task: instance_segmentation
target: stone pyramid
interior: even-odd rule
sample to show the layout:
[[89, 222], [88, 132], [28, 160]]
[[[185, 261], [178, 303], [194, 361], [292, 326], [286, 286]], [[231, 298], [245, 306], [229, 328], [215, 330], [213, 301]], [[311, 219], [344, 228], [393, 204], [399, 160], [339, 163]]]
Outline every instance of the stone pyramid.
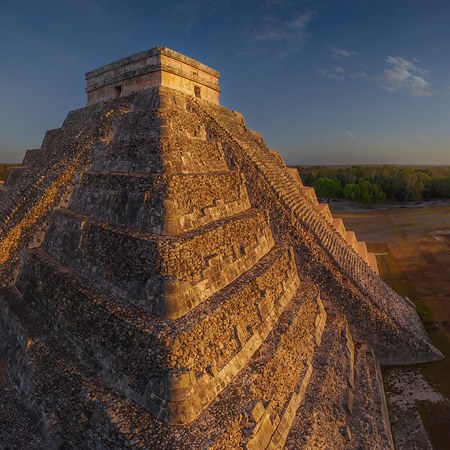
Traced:
[[0, 434], [0, 443], [11, 448], [135, 449], [384, 449], [393, 447], [379, 364], [409, 364], [430, 361], [441, 357], [428, 338], [414, 308], [379, 279], [373, 259], [339, 219], [333, 219], [326, 205], [319, 205], [311, 189], [303, 187], [299, 177], [288, 170], [278, 154], [269, 150], [259, 134], [246, 128], [242, 115], [219, 105], [219, 72], [165, 47], [155, 47], [87, 73], [88, 106], [70, 113], [61, 128], [47, 132], [41, 149], [27, 151], [23, 166], [12, 171], [0, 194], [0, 398], [6, 431]]

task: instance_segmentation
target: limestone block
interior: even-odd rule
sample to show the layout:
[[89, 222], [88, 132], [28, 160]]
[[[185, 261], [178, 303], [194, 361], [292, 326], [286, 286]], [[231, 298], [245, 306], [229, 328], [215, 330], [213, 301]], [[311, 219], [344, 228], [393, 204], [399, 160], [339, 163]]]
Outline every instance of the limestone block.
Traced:
[[369, 256], [366, 243], [362, 241], [358, 241], [358, 253], [361, 258], [368, 264], [369, 264]]
[[10, 187], [14, 185], [14, 184], [25, 172], [26, 167], [24, 166], [18, 166], [16, 167], [11, 167], [8, 169], [7, 176], [6, 180], [4, 184], [5, 187]]
[[261, 401], [256, 401], [252, 407], [251, 408], [250, 413], [254, 420], [257, 422], [259, 421], [265, 412], [266, 408], [265, 407], [262, 403]]
[[378, 275], [379, 275], [379, 271], [377, 259], [375, 254], [370, 252], [368, 254], [368, 261], [370, 266], [374, 272]]
[[358, 253], [358, 244], [355, 233], [352, 231], [346, 231], [345, 234], [345, 239], [352, 249], [357, 253]]
[[318, 202], [317, 197], [315, 191], [313, 187], [305, 186], [303, 186], [302, 189], [305, 195], [311, 200], [314, 205], [318, 205]]
[[293, 179], [295, 183], [298, 183], [302, 188], [303, 186], [303, 184], [299, 174], [299, 172], [297, 168], [294, 168], [288, 167], [287, 170], [290, 175]]
[[25, 156], [23, 160], [23, 165], [30, 165], [36, 162], [37, 162], [41, 161], [44, 155], [43, 156], [44, 151], [43, 153], [40, 149], [29, 149], [28, 151], [27, 149]]
[[326, 203], [319, 203], [317, 207], [318, 211], [320, 212], [327, 222], [331, 224], [332, 225], [334, 220], [328, 204]]
[[341, 218], [334, 218], [332, 224], [334, 229], [344, 238], [345, 238], [346, 229], [343, 221]]

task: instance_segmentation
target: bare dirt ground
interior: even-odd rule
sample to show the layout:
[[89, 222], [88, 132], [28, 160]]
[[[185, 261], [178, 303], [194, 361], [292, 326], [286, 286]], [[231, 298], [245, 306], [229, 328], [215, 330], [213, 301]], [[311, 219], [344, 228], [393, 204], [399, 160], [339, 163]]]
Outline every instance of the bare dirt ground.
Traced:
[[[419, 437], [414, 438], [406, 420], [406, 427], [399, 416], [398, 411], [408, 411], [407, 415], [411, 417], [419, 413], [434, 448], [438, 450], [450, 449], [450, 204], [423, 204], [417, 207], [392, 207], [373, 209], [354, 209], [345, 204], [336, 203], [330, 205], [334, 216], [343, 218], [347, 229], [355, 231], [359, 239], [367, 242], [369, 250], [377, 254], [377, 258], [382, 278], [398, 292], [414, 301], [427, 330], [434, 343], [444, 354], [445, 360], [413, 367], [392, 367], [384, 369], [386, 388], [391, 410], [391, 419], [398, 420], [398, 427], [393, 423], [398, 448], [430, 448], [426, 442], [421, 442]], [[401, 436], [411, 432], [410, 438], [417, 443], [413, 446], [400, 442]]]

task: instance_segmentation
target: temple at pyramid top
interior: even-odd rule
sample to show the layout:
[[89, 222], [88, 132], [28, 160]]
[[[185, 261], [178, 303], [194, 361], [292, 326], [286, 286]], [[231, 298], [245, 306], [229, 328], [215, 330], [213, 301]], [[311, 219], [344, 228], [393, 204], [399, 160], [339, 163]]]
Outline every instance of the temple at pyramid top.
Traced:
[[108, 99], [116, 98], [152, 87], [161, 86], [169, 87], [219, 105], [219, 95], [220, 91], [219, 80], [219, 72], [189, 57], [165, 47], [155, 47], [153, 48], [121, 59], [86, 73], [85, 77], [87, 83], [86, 90], [88, 98], [88, 105]]

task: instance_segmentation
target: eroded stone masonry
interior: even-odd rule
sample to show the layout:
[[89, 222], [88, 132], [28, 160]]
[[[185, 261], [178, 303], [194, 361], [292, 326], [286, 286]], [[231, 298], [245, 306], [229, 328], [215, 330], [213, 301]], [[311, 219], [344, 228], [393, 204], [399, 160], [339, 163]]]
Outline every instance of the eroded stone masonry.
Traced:
[[429, 339], [412, 305], [379, 279], [375, 259], [338, 218], [333, 218], [327, 205], [319, 204], [312, 189], [303, 186], [297, 172], [287, 169], [278, 153], [268, 150], [261, 136], [247, 128], [241, 115], [219, 105], [219, 73], [192, 59], [160, 46], [87, 73], [88, 106], [70, 113], [61, 128], [47, 132], [41, 149], [27, 151], [22, 167], [12, 170], [0, 193], [0, 446], [9, 448], [138, 449], [393, 449], [393, 445], [379, 364], [414, 364], [441, 358]]

